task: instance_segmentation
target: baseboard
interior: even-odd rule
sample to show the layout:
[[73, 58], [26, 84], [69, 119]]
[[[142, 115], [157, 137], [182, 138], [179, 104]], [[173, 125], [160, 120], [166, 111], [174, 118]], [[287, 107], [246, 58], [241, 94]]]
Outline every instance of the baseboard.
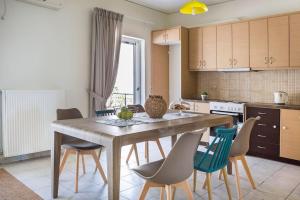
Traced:
[[46, 151], [40, 152], [29, 154], [23, 155], [11, 157], [5, 157], [2, 155], [0, 155], [0, 164], [8, 164], [20, 161], [22, 161], [30, 159], [46, 157], [50, 156], [51, 152], [50, 150]]

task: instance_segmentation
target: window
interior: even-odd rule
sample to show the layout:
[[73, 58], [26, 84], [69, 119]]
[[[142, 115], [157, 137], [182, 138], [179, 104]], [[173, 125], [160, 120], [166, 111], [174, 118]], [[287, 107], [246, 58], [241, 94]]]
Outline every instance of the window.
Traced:
[[123, 36], [121, 45], [118, 72], [115, 85], [111, 96], [108, 100], [107, 105], [108, 108], [120, 108], [120, 107], [132, 104], [141, 104], [142, 98], [142, 90], [145, 85], [142, 80], [143, 65], [142, 58], [145, 56], [142, 56], [143, 52], [142, 47], [143, 41], [138, 39]]

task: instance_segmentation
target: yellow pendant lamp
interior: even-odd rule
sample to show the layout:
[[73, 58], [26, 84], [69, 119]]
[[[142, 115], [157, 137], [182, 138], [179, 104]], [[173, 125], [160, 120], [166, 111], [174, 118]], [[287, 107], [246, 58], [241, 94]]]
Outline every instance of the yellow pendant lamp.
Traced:
[[201, 14], [208, 11], [208, 9], [205, 3], [199, 2], [195, 0], [191, 0], [193, 1], [188, 2], [181, 7], [180, 9], [180, 13], [188, 15], [194, 15]]

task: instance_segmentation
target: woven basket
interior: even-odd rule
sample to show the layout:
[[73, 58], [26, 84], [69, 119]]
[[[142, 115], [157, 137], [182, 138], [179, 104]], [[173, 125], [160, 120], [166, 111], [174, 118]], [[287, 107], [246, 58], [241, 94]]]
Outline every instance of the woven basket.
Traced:
[[164, 100], [162, 96], [154, 95], [150, 95], [148, 99], [147, 99], [144, 107], [146, 112], [149, 116], [151, 118], [162, 118], [163, 116], [167, 111], [167, 104], [165, 100]]

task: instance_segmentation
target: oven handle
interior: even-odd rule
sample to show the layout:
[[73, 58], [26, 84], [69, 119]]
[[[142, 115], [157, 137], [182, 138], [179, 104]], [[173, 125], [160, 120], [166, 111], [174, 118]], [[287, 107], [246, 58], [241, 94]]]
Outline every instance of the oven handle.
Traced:
[[223, 112], [215, 111], [211, 111], [212, 114], [218, 114], [225, 115], [236, 116], [240, 115], [237, 113]]

